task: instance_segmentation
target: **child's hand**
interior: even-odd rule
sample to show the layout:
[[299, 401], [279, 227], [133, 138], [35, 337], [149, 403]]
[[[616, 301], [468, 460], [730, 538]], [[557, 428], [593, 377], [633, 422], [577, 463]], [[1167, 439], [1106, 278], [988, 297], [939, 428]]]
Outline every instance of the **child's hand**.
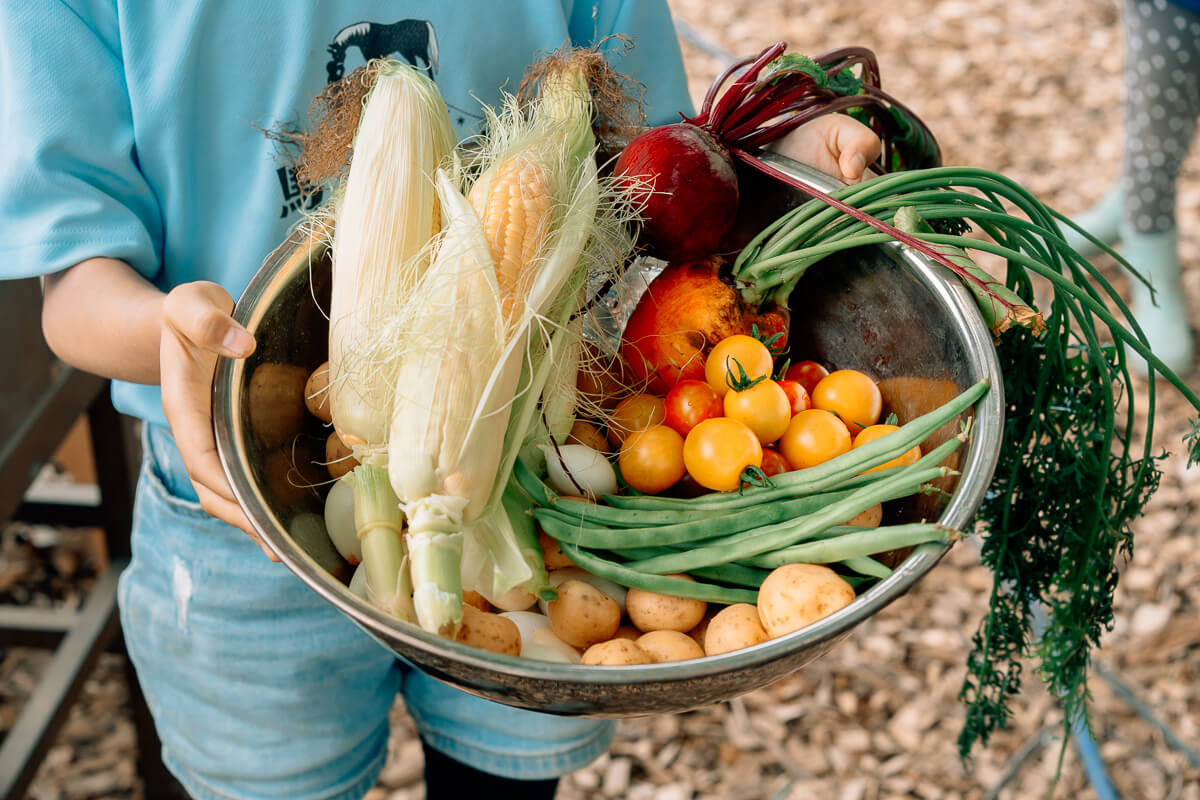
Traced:
[[179, 285], [168, 293], [162, 301], [159, 369], [164, 411], [201, 505], [210, 514], [246, 532], [274, 562], [279, 560], [261, 541], [236, 500], [218, 458], [211, 418], [212, 385], [217, 355], [243, 359], [254, 351], [255, 340], [229, 316], [235, 301], [217, 284], [203, 281]]
[[771, 146], [772, 150], [838, 178], [847, 183], [855, 183], [863, 178], [866, 167], [879, 157], [882, 145], [879, 138], [870, 128], [844, 114], [836, 113], [825, 115], [801, 126]]

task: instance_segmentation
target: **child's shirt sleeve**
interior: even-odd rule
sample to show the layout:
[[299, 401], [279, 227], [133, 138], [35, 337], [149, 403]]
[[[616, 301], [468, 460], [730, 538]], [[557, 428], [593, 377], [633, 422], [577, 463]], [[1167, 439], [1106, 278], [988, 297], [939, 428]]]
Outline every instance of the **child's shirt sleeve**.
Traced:
[[0, 2], [0, 125], [5, 141], [0, 150], [0, 278], [16, 278], [57, 272], [88, 258], [104, 256], [124, 260], [150, 279], [158, 271], [162, 224], [155, 197], [138, 167], [129, 99], [124, 80], [116, 14], [110, 0], [45, 0], [37, 3]]
[[[570, 5], [570, 31], [573, 42], [583, 45], [601, 42], [615, 69], [635, 79], [645, 86], [644, 98], [648, 124], [657, 125], [680, 121], [680, 113], [690, 116], [694, 113], [678, 39], [666, 0], [609, 0], [597, 3], [584, 0], [574, 0]], [[603, 40], [614, 35], [626, 36], [632, 46], [628, 48], [618, 39]]]

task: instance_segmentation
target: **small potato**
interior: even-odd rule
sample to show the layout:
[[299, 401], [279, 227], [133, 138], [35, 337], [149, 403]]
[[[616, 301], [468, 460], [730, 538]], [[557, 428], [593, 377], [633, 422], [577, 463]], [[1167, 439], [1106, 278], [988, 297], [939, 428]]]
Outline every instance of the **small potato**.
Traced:
[[850, 604], [856, 597], [852, 587], [831, 569], [822, 565], [796, 563], [784, 565], [773, 570], [762, 583], [759, 592], [758, 612], [763, 627], [771, 638], [782, 636], [811, 624]]
[[325, 453], [325, 463], [331, 477], [336, 480], [356, 468], [360, 464], [354, 457], [350, 449], [342, 441], [336, 433], [331, 433], [326, 440]]
[[328, 388], [329, 376], [329, 365], [328, 361], [317, 367], [308, 377], [304, 390], [304, 397], [307, 410], [316, 417], [327, 424], [331, 423], [332, 419]]
[[615, 633], [613, 638], [620, 638], [627, 639], [631, 641], [635, 641], [643, 635], [638, 629], [630, 625], [621, 625]]
[[738, 603], [725, 607], [713, 617], [707, 628], [704, 639], [704, 650], [707, 655], [712, 656], [748, 647], [765, 641], [769, 638], [760, 621], [758, 609], [753, 605], [746, 603]]
[[605, 436], [594, 424], [581, 420], [575, 420], [566, 441], [569, 444], [580, 444], [602, 453], [607, 453], [610, 449], [609, 444]]
[[503, 611], [525, 611], [532, 607], [537, 601], [537, 596], [522, 586], [516, 586], [493, 600], [493, 605]]
[[[704, 601], [667, 595], [631, 588], [626, 595], [626, 610], [630, 620], [639, 630], [646, 632], [656, 630], [671, 630], [686, 632], [698, 625], [706, 613], [707, 605]], [[691, 580], [687, 575], [672, 575], [676, 577]]]
[[490, 612], [492, 608], [491, 604], [478, 592], [469, 590], [464, 590], [462, 595], [464, 604], [470, 605], [479, 610], [486, 612]]
[[702, 648], [704, 647], [705, 635], [708, 627], [715, 616], [723, 607], [719, 606], [713, 607], [711, 605], [705, 615], [698, 624], [687, 632]]
[[494, 652], [516, 656], [521, 653], [521, 639], [519, 630], [514, 622], [499, 615], [483, 611], [464, 603], [462, 623], [456, 638], [460, 642]]
[[854, 526], [870, 528], [875, 528], [881, 525], [883, 512], [881, 504], [876, 504], [848, 520], [843, 524]]
[[634, 642], [626, 639], [613, 639], [591, 645], [583, 654], [581, 663], [585, 665], [599, 665], [620, 666], [652, 663], [649, 655]]
[[616, 601], [598, 588], [582, 581], [570, 579], [563, 582], [557, 586], [558, 598], [548, 603], [548, 614], [554, 634], [573, 647], [586, 648], [596, 643], [612, 639], [620, 624], [621, 613]]
[[562, 551], [558, 541], [539, 530], [538, 537], [546, 569], [552, 570], [575, 566], [573, 562]]
[[306, 444], [298, 442], [295, 447], [287, 446], [268, 453], [264, 458], [263, 466], [268, 496], [272, 502], [284, 507], [296, 507], [311, 501], [316, 496], [314, 488], [328, 481], [323, 470]]
[[680, 661], [705, 657], [705, 653], [699, 644], [686, 633], [672, 630], [656, 630], [644, 634], [637, 639], [636, 643], [649, 657], [653, 663]]
[[275, 362], [264, 362], [256, 367], [250, 378], [247, 393], [247, 401], [251, 428], [264, 448], [272, 448], [288, 442], [302, 430], [306, 415], [304, 400], [304, 387], [307, 380], [307, 372], [303, 367]]

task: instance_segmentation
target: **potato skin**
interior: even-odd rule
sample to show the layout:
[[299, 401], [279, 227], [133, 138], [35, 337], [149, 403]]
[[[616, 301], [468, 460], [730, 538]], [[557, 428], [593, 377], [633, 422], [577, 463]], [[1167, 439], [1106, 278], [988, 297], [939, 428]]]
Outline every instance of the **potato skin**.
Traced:
[[855, 598], [854, 589], [831, 569], [823, 565], [795, 563], [778, 567], [767, 576], [759, 590], [758, 612], [762, 626], [771, 638], [782, 636], [811, 624], [850, 604]]
[[359, 463], [350, 450], [334, 432], [327, 437], [325, 448], [325, 464], [331, 477], [336, 480], [357, 467]]
[[672, 630], [657, 630], [642, 634], [635, 642], [649, 657], [655, 663], [681, 661], [705, 657], [705, 652], [695, 640], [686, 633]]
[[[686, 632], [697, 626], [704, 617], [707, 610], [707, 603], [700, 600], [683, 598], [630, 588], [626, 598], [626, 610], [631, 622], [640, 630], [644, 632], [655, 630], [671, 630]], [[685, 575], [674, 575], [670, 577], [692, 579]]]
[[261, 444], [266, 448], [277, 447], [289, 441], [302, 430], [306, 416], [304, 389], [308, 375], [304, 367], [274, 362], [263, 362], [256, 367], [250, 378], [247, 391], [247, 402], [251, 427]]
[[328, 388], [329, 378], [329, 364], [328, 360], [320, 365], [309, 375], [304, 388], [304, 399], [307, 411], [325, 423], [331, 423], [332, 419]]
[[462, 624], [456, 636], [458, 641], [486, 650], [509, 655], [518, 656], [521, 650], [521, 639], [519, 630], [514, 622], [501, 616], [480, 610], [469, 604], [464, 604]]
[[843, 523], [849, 525], [870, 528], [876, 528], [881, 525], [883, 513], [881, 504], [876, 504]]
[[621, 615], [620, 608], [612, 597], [592, 585], [579, 580], [569, 579], [558, 585], [558, 599], [548, 603], [547, 609], [553, 631], [562, 640], [573, 647], [586, 648], [596, 643], [612, 639], [620, 625]]
[[766, 641], [769, 637], [762, 625], [757, 607], [747, 603], [738, 603], [726, 607], [716, 614], [708, 624], [704, 637], [704, 652], [710, 656], [717, 655], [751, 646]]
[[592, 644], [584, 653], [580, 662], [585, 665], [597, 665], [620, 666], [652, 663], [649, 655], [634, 642], [627, 639], [619, 638]]
[[573, 562], [562, 552], [559, 542], [540, 530], [538, 536], [546, 570], [553, 570], [575, 566]]

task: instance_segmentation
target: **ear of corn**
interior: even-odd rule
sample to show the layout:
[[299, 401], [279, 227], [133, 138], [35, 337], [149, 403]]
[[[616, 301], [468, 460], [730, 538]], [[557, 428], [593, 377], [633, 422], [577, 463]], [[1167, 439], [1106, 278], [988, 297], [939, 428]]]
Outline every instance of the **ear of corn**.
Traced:
[[383, 448], [387, 437], [398, 352], [386, 345], [387, 332], [400, 304], [411, 291], [426, 267], [428, 242], [441, 226], [432, 173], [452, 152], [455, 140], [448, 111], [434, 83], [420, 71], [393, 60], [380, 64], [377, 79], [366, 100], [356, 135], [350, 170], [340, 191], [332, 244], [333, 275], [331, 292], [329, 349], [331, 410], [336, 430], [361, 463]]

